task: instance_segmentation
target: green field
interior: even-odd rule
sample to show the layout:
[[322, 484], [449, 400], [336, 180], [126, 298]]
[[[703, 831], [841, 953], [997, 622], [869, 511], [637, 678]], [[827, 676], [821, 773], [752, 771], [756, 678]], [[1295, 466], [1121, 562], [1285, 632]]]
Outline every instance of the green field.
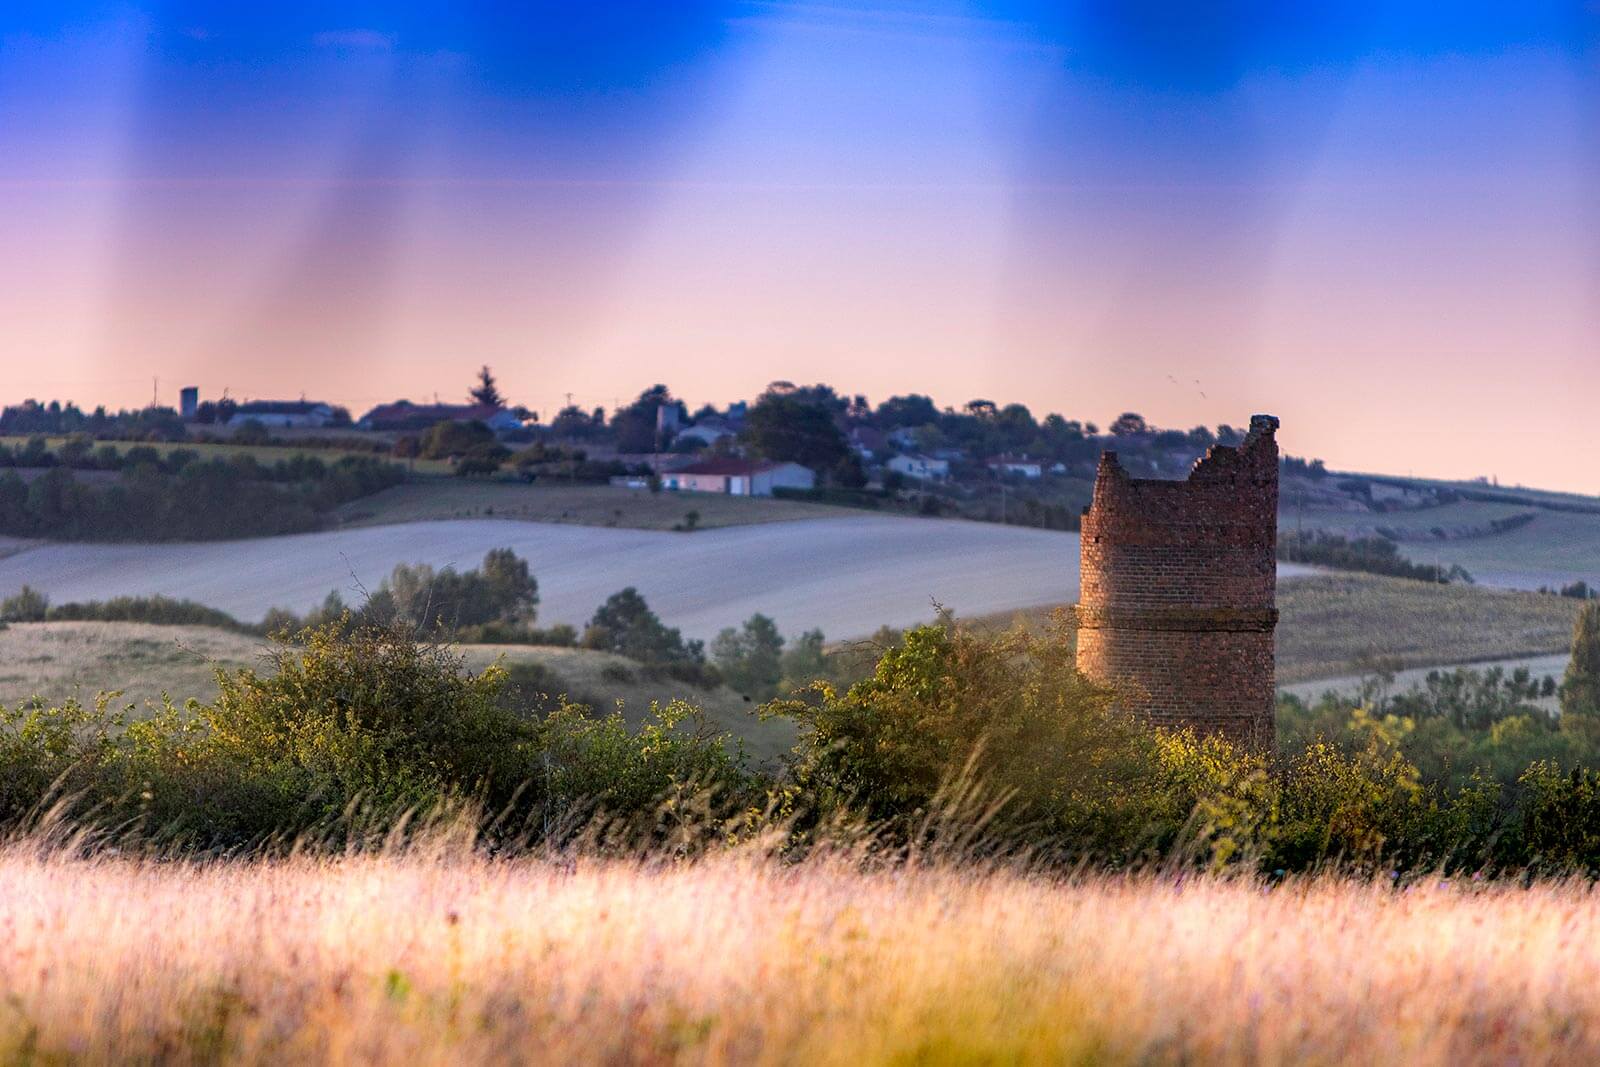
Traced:
[[1285, 494], [1280, 513], [1280, 529], [1291, 532], [1303, 527], [1307, 531], [1319, 530], [1350, 537], [1372, 536], [1380, 529], [1393, 530], [1408, 539], [1432, 540], [1436, 529], [1448, 536], [1464, 536], [1477, 531], [1488, 531], [1492, 522], [1536, 511], [1535, 507], [1503, 503], [1464, 501], [1437, 506], [1384, 512], [1365, 510], [1339, 510], [1327, 508], [1297, 508], [1292, 495]]
[[[1519, 589], [1556, 588], [1580, 579], [1600, 585], [1600, 514], [1552, 509], [1548, 506], [1600, 506], [1600, 501], [1518, 490], [1516, 502], [1460, 501], [1439, 506], [1382, 512], [1363, 509], [1297, 508], [1292, 494], [1285, 495], [1280, 516], [1280, 530], [1318, 530], [1353, 538], [1379, 535], [1380, 530], [1398, 535], [1400, 553], [1415, 563], [1464, 567], [1480, 584]], [[1502, 533], [1493, 532], [1491, 522], [1529, 514], [1532, 521]]]
[[[160, 626], [138, 623], [56, 622], [12, 625], [0, 631], [0, 705], [13, 706], [36, 699], [55, 704], [73, 696], [90, 703], [100, 691], [120, 691], [117, 703], [142, 709], [168, 695], [178, 704], [191, 697], [206, 701], [217, 696], [213, 670], [260, 665], [267, 643], [246, 635], [199, 626]], [[542, 665], [559, 679], [562, 692], [605, 713], [620, 703], [625, 716], [633, 724], [644, 721], [652, 701], [666, 702], [679, 696], [701, 706], [713, 726], [743, 739], [751, 756], [767, 761], [793, 744], [793, 729], [784, 723], [758, 721], [748, 700], [724, 686], [705, 691], [667, 677], [653, 677], [638, 664], [612, 654], [584, 649], [507, 646], [464, 646], [461, 652], [468, 668], [477, 671], [502, 658], [509, 665], [526, 663]]]
[[1287, 580], [1279, 585], [1278, 678], [1281, 684], [1339, 676], [1379, 657], [1403, 667], [1423, 667], [1559, 653], [1569, 649], [1578, 602], [1553, 596], [1461, 585], [1440, 585], [1345, 572]]
[[336, 514], [342, 526], [366, 526], [467, 518], [502, 518], [522, 521], [665, 530], [686, 525], [688, 511], [698, 512], [695, 527], [708, 528], [857, 514], [849, 509], [804, 502], [711, 494], [663, 492], [599, 485], [467, 479], [448, 477], [420, 477], [345, 505]]

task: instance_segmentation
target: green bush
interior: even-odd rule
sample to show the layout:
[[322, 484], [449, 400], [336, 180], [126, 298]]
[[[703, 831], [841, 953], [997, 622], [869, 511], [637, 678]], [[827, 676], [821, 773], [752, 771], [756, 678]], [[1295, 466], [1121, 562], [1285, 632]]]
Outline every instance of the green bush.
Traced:
[[799, 792], [822, 814], [857, 813], [896, 838], [908, 838], [944, 807], [967, 805], [965, 833], [974, 820], [986, 823], [985, 834], [994, 841], [1125, 862], [1144, 854], [1151, 842], [1172, 834], [1156, 735], [1113, 708], [1112, 693], [1087, 681], [1076, 669], [1065, 616], [1042, 636], [1019, 630], [991, 638], [947, 623], [913, 629], [881, 656], [874, 674], [843, 693], [821, 682], [817, 701], [794, 699], [773, 702], [764, 711], [794, 719], [802, 733], [790, 767]]
[[[635, 734], [619, 718], [593, 719], [545, 671], [492, 667], [472, 675], [457, 656], [401, 627], [356, 626], [347, 621], [278, 638], [266, 668], [218, 672], [220, 696], [209, 704], [167, 705], [139, 721], [113, 709], [109, 695], [94, 706], [0, 708], [0, 827], [22, 827], [58, 802], [79, 822], [152, 844], [230, 850], [309, 838], [336, 844], [365, 833], [382, 837], [412, 815], [481, 811], [484, 830], [504, 840], [540, 840], [583, 832], [579, 811], [638, 829], [657, 827], [668, 807], [681, 842], [692, 795], [708, 820], [713, 805], [728, 818], [761, 800], [765, 782], [747, 772], [735, 745], [708, 730], [696, 709], [675, 702]], [[702, 833], [720, 833], [715, 820], [700, 823]]]
[[25, 584], [17, 593], [0, 602], [0, 621], [9, 622], [33, 622], [44, 621], [49, 611], [49, 602], [47, 596]]
[[330, 627], [303, 632], [293, 643], [278, 644], [271, 654], [269, 673], [246, 668], [218, 676], [220, 695], [199, 710], [216, 750], [287, 798], [313, 798], [320, 816], [334, 815], [356, 797], [387, 811], [433, 806], [452, 800], [477, 800], [492, 808], [503, 806], [534, 773], [532, 723], [505, 710], [500, 701], [505, 673], [495, 666], [475, 676], [464, 672], [460, 659], [442, 647], [420, 643], [402, 628], [361, 627], [348, 634]]
[[45, 617], [50, 621], [137, 622], [158, 625], [197, 625], [244, 632], [251, 631], [227, 613], [189, 600], [180, 600], [158, 596], [119, 597], [104, 601], [77, 602], [51, 606]]
[[567, 705], [551, 713], [540, 726], [546, 794], [545, 818], [552, 827], [583, 827], [597, 816], [609, 821], [609, 836], [631, 846], [650, 841], [681, 847], [705, 842], [708, 829], [714, 837], [731, 830], [748, 813], [766, 805], [771, 784], [747, 769], [741, 748], [710, 728], [699, 708], [680, 700], [652, 706], [650, 720], [636, 732], [629, 729], [619, 710], [597, 719], [585, 708]]

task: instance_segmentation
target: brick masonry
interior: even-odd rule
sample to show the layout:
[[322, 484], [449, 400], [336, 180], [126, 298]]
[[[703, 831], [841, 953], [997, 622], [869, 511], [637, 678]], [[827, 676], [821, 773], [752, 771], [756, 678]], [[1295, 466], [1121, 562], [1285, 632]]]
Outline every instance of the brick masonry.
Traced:
[[1241, 446], [1214, 446], [1183, 481], [1130, 479], [1112, 451], [1102, 455], [1091, 506], [1083, 512], [1077, 665], [1087, 676], [1120, 689], [1125, 705], [1156, 723], [1218, 733], [1253, 747], [1270, 747], [1274, 740], [1276, 544], [1278, 485], [1277, 418], [1258, 414]]

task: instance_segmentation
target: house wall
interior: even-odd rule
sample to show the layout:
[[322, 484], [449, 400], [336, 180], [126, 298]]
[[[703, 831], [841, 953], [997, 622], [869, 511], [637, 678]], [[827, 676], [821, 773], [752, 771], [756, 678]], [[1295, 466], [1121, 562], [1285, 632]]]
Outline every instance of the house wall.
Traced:
[[1158, 724], [1220, 733], [1250, 746], [1269, 747], [1274, 740], [1276, 531], [1278, 479], [1277, 419], [1257, 415], [1245, 442], [1237, 448], [1215, 446], [1194, 468], [1186, 482], [1130, 479], [1110, 452], [1103, 454], [1093, 498], [1082, 522], [1078, 665], [1088, 677], [1118, 687], [1127, 706]]
[[772, 496], [774, 487], [808, 489], [815, 488], [815, 475], [808, 469], [796, 464], [786, 464], [769, 471], [760, 472], [752, 477], [750, 489], [751, 495]]
[[717, 493], [729, 493], [728, 477], [720, 475], [690, 474], [678, 473], [668, 477], [682, 491]]

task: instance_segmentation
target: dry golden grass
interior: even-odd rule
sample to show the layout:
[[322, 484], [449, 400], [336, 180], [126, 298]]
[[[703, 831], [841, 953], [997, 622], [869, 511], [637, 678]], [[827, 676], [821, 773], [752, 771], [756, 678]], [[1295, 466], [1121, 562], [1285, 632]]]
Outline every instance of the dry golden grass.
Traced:
[[[214, 670], [262, 665], [266, 640], [203, 626], [160, 626], [142, 623], [50, 622], [11, 625], [0, 630], [0, 706], [16, 706], [36, 699], [56, 705], [72, 697], [91, 704], [100, 692], [119, 692], [118, 705], [132, 705], [138, 714], [167, 695], [180, 704], [192, 696], [205, 702], [217, 696]], [[500, 660], [509, 668], [521, 663], [542, 665], [559, 679], [555, 694], [591, 703], [601, 715], [619, 705], [630, 724], [646, 722], [652, 702], [667, 703], [678, 697], [700, 706], [713, 728], [742, 739], [750, 757], [768, 763], [793, 746], [796, 731], [787, 721], [760, 721], [753, 704], [726, 686], [702, 689], [650, 671], [620, 656], [585, 649], [510, 645], [472, 645], [458, 647], [467, 668], [475, 673]]]
[[626, 862], [494, 862], [468, 857], [393, 857], [213, 864], [57, 859], [16, 847], [0, 855], [0, 1060], [58, 1062], [599, 1063], [1581, 1063], [1600, 1057], [1600, 902], [1586, 885], [1424, 885], [1403, 890], [1325, 878], [1268, 889], [1249, 881], [1093, 877], [1071, 880], [933, 867], [874, 873], [818, 862], [792, 869], [738, 856], [657, 868]]
[[51, 622], [12, 625], [0, 630], [0, 705], [14, 706], [37, 698], [56, 705], [73, 696], [90, 704], [101, 691], [121, 691], [119, 702], [141, 707], [167, 694], [180, 703], [190, 697], [208, 701], [217, 695], [213, 667], [258, 666], [264, 641], [206, 626], [161, 626], [139, 623]]

